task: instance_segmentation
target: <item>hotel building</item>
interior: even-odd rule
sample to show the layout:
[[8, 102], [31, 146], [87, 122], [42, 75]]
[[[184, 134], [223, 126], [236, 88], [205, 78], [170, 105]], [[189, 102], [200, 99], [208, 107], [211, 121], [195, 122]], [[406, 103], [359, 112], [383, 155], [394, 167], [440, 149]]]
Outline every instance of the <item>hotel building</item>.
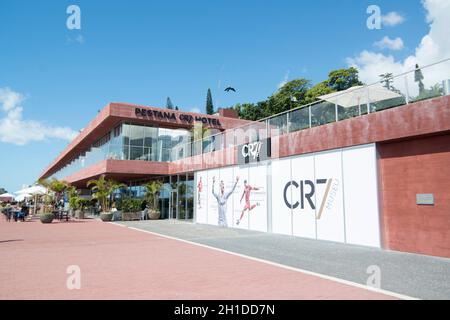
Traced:
[[[310, 105], [297, 107], [287, 112], [256, 122], [239, 119], [233, 110], [223, 109], [216, 115], [207, 115], [122, 103], [109, 103], [43, 172], [40, 177], [63, 179], [86, 191], [86, 182], [101, 175], [128, 184], [128, 196], [141, 197], [144, 193], [143, 183], [156, 179], [164, 181], [160, 194], [160, 206], [163, 219], [184, 219], [199, 223], [254, 230], [437, 256], [450, 257], [450, 77], [450, 59], [421, 69], [425, 82], [420, 85], [415, 81], [415, 70], [393, 78], [391, 83], [369, 85], [322, 97], [319, 101]], [[116, 197], [124, 196], [119, 189]]]

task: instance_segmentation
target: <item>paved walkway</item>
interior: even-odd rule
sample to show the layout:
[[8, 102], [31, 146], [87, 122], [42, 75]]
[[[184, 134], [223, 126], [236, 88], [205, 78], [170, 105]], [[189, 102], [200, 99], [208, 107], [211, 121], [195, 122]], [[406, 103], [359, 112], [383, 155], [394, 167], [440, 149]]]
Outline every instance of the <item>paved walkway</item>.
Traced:
[[375, 249], [361, 246], [354, 246], [325, 241], [321, 241], [236, 229], [219, 228], [213, 226], [189, 223], [173, 220], [161, 220], [159, 221], [125, 222], [126, 225], [190, 241], [289, 266], [354, 282], [365, 285], [369, 276], [367, 270], [369, 266], [378, 266], [381, 273], [381, 288], [390, 291], [421, 299], [450, 299], [450, 259]]
[[[87, 220], [76, 222], [57, 222], [47, 225], [42, 224], [38, 221], [19, 223], [8, 223], [1, 219], [0, 224], [0, 299], [391, 299], [392, 297], [381, 293], [249, 259], [188, 243], [93, 220]], [[81, 290], [68, 290], [66, 285], [68, 277], [67, 268], [72, 265], [80, 266], [81, 273]], [[146, 227], [159, 225], [165, 228], [173, 223], [142, 223], [141, 227]], [[199, 227], [194, 225], [183, 225], [181, 229], [196, 231]], [[264, 248], [264, 243], [258, 243], [259, 247]]]

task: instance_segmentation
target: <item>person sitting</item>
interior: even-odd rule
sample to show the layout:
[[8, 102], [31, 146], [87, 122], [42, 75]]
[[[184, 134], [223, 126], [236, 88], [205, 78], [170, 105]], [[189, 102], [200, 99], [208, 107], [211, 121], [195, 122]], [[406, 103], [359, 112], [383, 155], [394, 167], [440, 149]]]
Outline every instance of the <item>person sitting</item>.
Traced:
[[112, 204], [111, 213], [113, 214], [112, 219], [112, 221], [116, 221], [120, 220], [117, 213], [118, 210], [117, 209], [115, 203]]
[[16, 223], [19, 220], [23, 222], [25, 222], [25, 213], [22, 211], [17, 211], [16, 216]]

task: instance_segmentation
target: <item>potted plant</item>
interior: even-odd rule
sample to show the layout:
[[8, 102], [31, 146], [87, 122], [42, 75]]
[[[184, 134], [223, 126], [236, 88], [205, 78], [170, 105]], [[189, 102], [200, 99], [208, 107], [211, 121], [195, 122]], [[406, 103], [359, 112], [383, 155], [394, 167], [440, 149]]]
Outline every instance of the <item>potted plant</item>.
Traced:
[[141, 210], [142, 200], [139, 199], [127, 198], [122, 200], [122, 220], [124, 221], [139, 220], [141, 219]]
[[160, 190], [163, 185], [163, 182], [159, 180], [155, 180], [155, 181], [150, 182], [147, 184], [145, 186], [147, 190], [145, 196], [145, 198], [149, 206], [148, 216], [150, 220], [156, 220], [160, 218], [161, 213], [159, 207], [159, 198]]
[[76, 205], [77, 209], [76, 211], [75, 218], [79, 219], [83, 219], [85, 218], [85, 214], [86, 208], [90, 205], [90, 201], [89, 199], [81, 198], [77, 198], [76, 201]]
[[40, 179], [39, 184], [45, 187], [47, 191], [46, 192], [43, 196], [43, 208], [42, 212], [39, 216], [41, 222], [45, 224], [51, 223], [54, 219], [53, 206], [52, 204], [54, 200], [54, 196], [55, 195], [50, 192], [50, 183], [46, 180], [41, 180]]
[[76, 217], [78, 208], [78, 200], [79, 198], [78, 193], [75, 187], [71, 186], [67, 189], [69, 200], [69, 204], [70, 212], [72, 217]]
[[115, 190], [126, 186], [125, 184], [121, 184], [113, 180], [105, 179], [105, 175], [101, 175], [99, 179], [93, 180], [88, 181], [87, 186], [90, 187], [93, 193], [93, 198], [97, 199], [101, 207], [100, 219], [105, 222], [112, 220], [113, 215], [110, 211], [110, 205], [111, 201], [110, 197]]

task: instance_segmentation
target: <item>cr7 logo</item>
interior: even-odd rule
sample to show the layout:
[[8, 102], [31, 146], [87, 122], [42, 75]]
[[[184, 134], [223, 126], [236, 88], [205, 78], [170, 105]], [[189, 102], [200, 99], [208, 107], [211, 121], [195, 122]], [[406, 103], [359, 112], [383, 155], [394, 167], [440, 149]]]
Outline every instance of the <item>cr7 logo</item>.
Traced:
[[[331, 209], [337, 194], [339, 186], [339, 180], [335, 179], [317, 179], [315, 182], [310, 180], [291, 181], [286, 184], [283, 191], [284, 202], [289, 209], [297, 209], [299, 206], [302, 211], [307, 204], [312, 210], [316, 209], [315, 201], [316, 189], [316, 185], [320, 185], [322, 184], [326, 185], [324, 194], [319, 209], [315, 218], [320, 219], [325, 208]], [[292, 192], [292, 204], [289, 200], [290, 196], [289, 192], [293, 187]]]
[[243, 146], [242, 149], [242, 155], [245, 159], [246, 158], [250, 156], [255, 160], [259, 157], [262, 145], [262, 142], [253, 142], [255, 143], [250, 143]]

